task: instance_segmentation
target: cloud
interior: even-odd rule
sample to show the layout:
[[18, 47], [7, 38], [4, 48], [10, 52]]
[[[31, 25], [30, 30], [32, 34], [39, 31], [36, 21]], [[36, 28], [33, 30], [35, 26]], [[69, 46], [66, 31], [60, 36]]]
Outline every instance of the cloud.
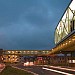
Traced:
[[69, 1], [65, 1], [65, 5], [63, 0], [61, 6], [60, 3], [61, 1], [60, 0], [57, 2], [54, 0], [20, 0], [22, 1], [18, 0], [0, 0], [0, 37], [1, 35], [0, 40], [0, 48], [7, 49], [50, 49], [54, 47], [55, 46], [54, 43], [54, 31], [57, 24], [59, 20]]

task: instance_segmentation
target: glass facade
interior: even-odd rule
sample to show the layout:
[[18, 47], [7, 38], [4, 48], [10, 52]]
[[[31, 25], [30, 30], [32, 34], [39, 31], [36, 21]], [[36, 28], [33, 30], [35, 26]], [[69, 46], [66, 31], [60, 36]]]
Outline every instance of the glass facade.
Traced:
[[74, 30], [75, 30], [75, 0], [73, 0], [65, 12], [63, 16], [57, 26], [55, 30], [55, 44], [59, 43], [62, 39]]

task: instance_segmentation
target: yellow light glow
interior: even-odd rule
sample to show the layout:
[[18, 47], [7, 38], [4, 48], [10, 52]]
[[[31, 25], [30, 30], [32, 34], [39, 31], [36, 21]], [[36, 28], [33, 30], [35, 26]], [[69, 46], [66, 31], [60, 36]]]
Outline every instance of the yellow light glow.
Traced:
[[71, 42], [70, 40], [69, 43]]
[[27, 52], [29, 52], [28, 50]]
[[13, 58], [15, 55], [12, 55]]
[[11, 51], [8, 51], [8, 53], [11, 53]]
[[15, 57], [17, 57], [16, 55]]
[[11, 52], [14, 53], [14, 51]]
[[53, 50], [53, 49], [52, 48], [52, 50]]
[[14, 60], [13, 58], [12, 60]]
[[75, 37], [74, 35], [73, 37]]
[[34, 65], [33, 62], [30, 62], [29, 64], [30, 66]]
[[63, 45], [65, 45], [64, 43]]
[[71, 39], [74, 41], [75, 41], [75, 39]]
[[23, 66], [28, 66], [29, 64], [29, 62], [27, 62], [23, 64], [25, 65]]

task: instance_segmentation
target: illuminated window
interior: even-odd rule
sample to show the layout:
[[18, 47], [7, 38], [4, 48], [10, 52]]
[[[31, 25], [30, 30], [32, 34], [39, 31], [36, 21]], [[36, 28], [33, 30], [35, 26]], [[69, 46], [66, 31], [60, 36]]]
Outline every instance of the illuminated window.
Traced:
[[31, 55], [32, 54], [35, 52], [31, 51]]
[[11, 53], [11, 51], [8, 51], [8, 53]]
[[35, 51], [35, 54], [39, 53], [37, 52], [39, 51]]
[[14, 54], [14, 51], [11, 52]]

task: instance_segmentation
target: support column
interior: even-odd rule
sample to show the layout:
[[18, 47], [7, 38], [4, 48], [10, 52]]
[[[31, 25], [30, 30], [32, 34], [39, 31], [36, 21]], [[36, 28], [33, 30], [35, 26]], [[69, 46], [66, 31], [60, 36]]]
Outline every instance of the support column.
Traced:
[[65, 61], [64, 66], [67, 66], [67, 53], [64, 54]]

